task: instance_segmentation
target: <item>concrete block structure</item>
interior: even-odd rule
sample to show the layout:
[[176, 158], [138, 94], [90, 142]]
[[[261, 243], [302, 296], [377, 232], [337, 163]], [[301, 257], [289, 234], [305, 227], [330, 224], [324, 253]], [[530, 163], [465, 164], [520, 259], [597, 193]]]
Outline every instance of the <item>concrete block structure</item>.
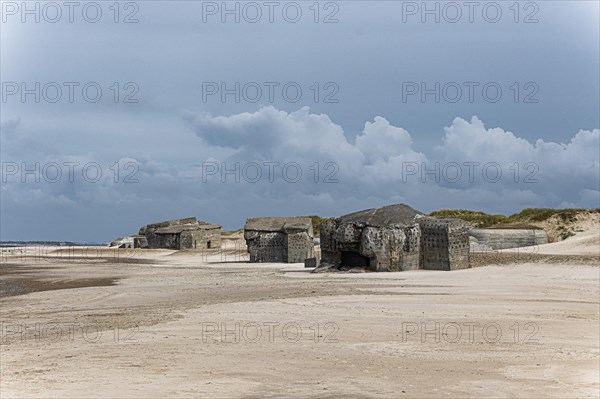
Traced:
[[421, 243], [421, 264], [423, 269], [436, 270], [454, 270], [470, 268], [469, 259], [470, 252], [469, 237], [469, 227], [459, 219], [443, 218], [422, 217], [417, 219], [422, 234]]
[[141, 228], [139, 234], [146, 237], [149, 248], [182, 249], [219, 249], [221, 246], [221, 238], [222, 230], [221, 226], [201, 221], [197, 221], [195, 217], [180, 219], [151, 224]]
[[275, 262], [296, 263], [303, 262], [308, 258], [314, 257], [313, 231], [312, 220], [306, 217], [266, 217], [264, 218], [252, 218], [248, 219], [244, 228], [244, 235], [250, 257], [250, 262]]
[[420, 212], [404, 204], [398, 204], [375, 209], [370, 209], [326, 220], [320, 226], [321, 260], [320, 269], [328, 269], [347, 270], [360, 269], [378, 272], [389, 271], [403, 271], [421, 269], [452, 270], [469, 267], [469, 245], [468, 228], [465, 223], [457, 219], [438, 219], [426, 217]]
[[476, 251], [497, 250], [533, 246], [540, 245], [548, 243], [548, 235], [544, 230], [524, 229], [491, 229], [470, 229], [468, 234], [470, 235], [472, 249]]

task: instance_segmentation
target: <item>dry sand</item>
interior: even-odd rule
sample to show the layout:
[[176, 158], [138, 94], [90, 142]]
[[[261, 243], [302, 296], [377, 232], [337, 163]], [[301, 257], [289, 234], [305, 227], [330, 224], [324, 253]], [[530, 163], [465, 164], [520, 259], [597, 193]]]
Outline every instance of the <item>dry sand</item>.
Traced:
[[597, 230], [589, 229], [583, 234], [529, 253], [478, 254], [475, 264], [488, 266], [453, 272], [420, 271], [399, 273], [337, 274], [311, 274], [299, 264], [248, 264], [238, 242], [228, 239], [225, 254], [200, 255], [191, 251], [145, 250], [141, 251], [53, 250], [9, 254], [3, 258], [2, 270], [0, 386], [0, 397], [365, 397], [533, 397], [578, 398], [599, 396], [599, 267]]

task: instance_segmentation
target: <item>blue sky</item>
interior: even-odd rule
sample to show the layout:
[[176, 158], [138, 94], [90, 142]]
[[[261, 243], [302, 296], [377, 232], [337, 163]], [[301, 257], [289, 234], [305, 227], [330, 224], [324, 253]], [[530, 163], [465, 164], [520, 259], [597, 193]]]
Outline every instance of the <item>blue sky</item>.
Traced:
[[80, 2], [71, 10], [62, 3], [27, 2], [28, 12], [20, 2], [3, 2], [0, 38], [2, 188], [0, 194], [2, 240], [40, 240], [107, 241], [119, 235], [134, 233], [142, 224], [192, 215], [232, 230], [242, 226], [246, 217], [313, 214], [328, 216], [403, 201], [422, 211], [454, 207], [510, 214], [526, 207], [598, 207], [600, 199], [599, 2], [590, 1], [425, 2], [379, 1], [292, 2], [226, 2], [170, 1], [105, 2]]

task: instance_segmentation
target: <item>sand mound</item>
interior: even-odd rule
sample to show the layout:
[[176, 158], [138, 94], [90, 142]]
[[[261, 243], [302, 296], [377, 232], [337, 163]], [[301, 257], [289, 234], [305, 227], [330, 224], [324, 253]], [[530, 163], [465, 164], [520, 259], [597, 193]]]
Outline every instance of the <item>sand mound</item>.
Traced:
[[587, 236], [590, 232], [598, 236], [600, 233], [600, 213], [596, 212], [584, 212], [568, 216], [557, 214], [543, 221], [533, 223], [543, 229], [548, 233], [549, 242], [558, 242], [573, 237], [580, 236], [578, 237]]
[[596, 212], [585, 212], [566, 218], [560, 215], [555, 215], [541, 222], [535, 222], [535, 225], [542, 228], [547, 232], [549, 240], [548, 244], [540, 245], [535, 247], [530, 247], [535, 253], [553, 255], [575, 255], [596, 256], [600, 257], [600, 214]]

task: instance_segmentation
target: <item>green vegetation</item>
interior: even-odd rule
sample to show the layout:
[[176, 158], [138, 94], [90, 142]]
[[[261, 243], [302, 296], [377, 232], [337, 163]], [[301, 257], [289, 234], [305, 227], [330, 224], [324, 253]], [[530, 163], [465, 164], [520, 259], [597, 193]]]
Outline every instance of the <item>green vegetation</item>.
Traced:
[[510, 216], [509, 220], [521, 222], [539, 222], [544, 221], [557, 214], [563, 222], [574, 222], [577, 214], [584, 212], [600, 213], [600, 208], [588, 210], [589, 209], [560, 209], [538, 208], [526, 208], [519, 213]]
[[559, 234], [561, 238], [561, 240], [564, 240], [575, 235], [575, 231], [567, 228], [563, 226], [559, 226], [558, 229]]
[[506, 222], [507, 216], [501, 215], [487, 214], [483, 212], [466, 210], [439, 210], [429, 214], [429, 216], [452, 218], [458, 218], [463, 220], [473, 227], [489, 227]]
[[570, 237], [575, 236], [577, 232], [581, 232], [584, 231], [580, 228], [575, 228], [571, 227], [571, 228], [563, 226], [559, 226], [557, 230], [558, 230], [558, 233], [561, 238], [561, 240], [564, 240]]
[[494, 214], [488, 214], [479, 211], [461, 210], [442, 210], [433, 212], [429, 214], [430, 216], [459, 218], [463, 220], [473, 227], [492, 228], [540, 228], [530, 223], [542, 222], [557, 214], [563, 222], [567, 223], [575, 221], [576, 215], [583, 212], [591, 212], [600, 213], [600, 208], [588, 210], [586, 209], [560, 209], [538, 208], [526, 208], [520, 212], [509, 216]]

